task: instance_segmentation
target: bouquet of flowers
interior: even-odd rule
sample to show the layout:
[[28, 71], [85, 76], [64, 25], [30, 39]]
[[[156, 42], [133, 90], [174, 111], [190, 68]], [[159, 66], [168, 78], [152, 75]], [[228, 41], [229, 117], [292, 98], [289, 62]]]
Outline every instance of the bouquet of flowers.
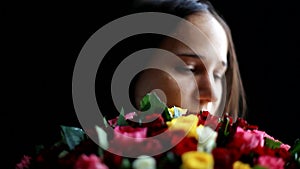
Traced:
[[295, 145], [291, 146], [283, 143], [269, 135], [266, 132], [259, 130], [257, 126], [248, 124], [244, 119], [240, 118], [233, 122], [230, 116], [226, 114], [220, 118], [212, 115], [207, 111], [202, 111], [194, 113], [180, 107], [168, 107], [154, 94], [148, 93], [141, 102], [141, 111], [126, 113], [122, 110], [119, 116], [114, 119], [104, 120], [104, 126], [95, 126], [95, 133], [98, 137], [97, 142], [93, 141], [81, 128], [66, 126], [61, 126], [62, 132], [62, 139], [50, 147], [40, 147], [36, 154], [26, 155], [21, 159], [20, 163], [16, 164], [16, 169], [131, 169], [223, 169], [295, 169], [300, 168], [300, 141], [296, 141]]

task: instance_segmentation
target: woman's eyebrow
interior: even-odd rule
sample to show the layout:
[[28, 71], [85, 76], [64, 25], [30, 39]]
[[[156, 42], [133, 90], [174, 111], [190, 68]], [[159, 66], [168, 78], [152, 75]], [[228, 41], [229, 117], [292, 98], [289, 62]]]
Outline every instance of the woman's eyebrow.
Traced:
[[189, 53], [180, 53], [176, 55], [179, 56], [185, 56], [195, 58], [199, 58], [204, 59], [206, 58], [202, 55]]
[[[206, 58], [202, 55], [195, 54], [189, 53], [180, 53], [176, 55], [179, 56], [183, 56], [195, 58], [205, 59]], [[220, 61], [221, 64], [219, 65], [223, 65], [222, 66], [227, 68], [228, 65], [226, 61]]]

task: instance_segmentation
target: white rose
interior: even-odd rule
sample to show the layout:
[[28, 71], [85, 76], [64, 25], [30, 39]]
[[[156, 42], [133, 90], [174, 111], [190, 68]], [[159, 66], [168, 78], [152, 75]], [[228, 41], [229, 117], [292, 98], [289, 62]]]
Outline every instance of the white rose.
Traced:
[[196, 130], [198, 137], [198, 141], [197, 150], [201, 152], [206, 152], [211, 153], [212, 150], [216, 145], [217, 132], [215, 131], [211, 128], [207, 126], [199, 125]]
[[154, 158], [150, 156], [149, 156], [144, 155], [140, 156], [136, 159], [134, 160], [132, 165], [133, 169], [156, 169], [156, 162]]

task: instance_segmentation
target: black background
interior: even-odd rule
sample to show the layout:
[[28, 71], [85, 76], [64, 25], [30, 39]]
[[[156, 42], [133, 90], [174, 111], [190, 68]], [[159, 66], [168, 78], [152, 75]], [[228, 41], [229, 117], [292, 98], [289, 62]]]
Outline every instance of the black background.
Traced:
[[[9, 118], [8, 125], [4, 125], [5, 136], [1, 137], [8, 139], [12, 146], [8, 149], [11, 154], [7, 157], [15, 162], [20, 158], [22, 154], [28, 152], [36, 143], [51, 143], [59, 137], [59, 124], [79, 126], [72, 102], [72, 74], [76, 59], [83, 45], [92, 34], [113, 18], [120, 16], [128, 3], [115, 1], [108, 3], [91, 3], [82, 1], [77, 3], [23, 3], [7, 4], [4, 8], [3, 41], [4, 39], [2, 62], [4, 68], [4, 92], [9, 95], [3, 95], [4, 99], [3, 123]], [[240, 66], [241, 74], [247, 95], [248, 105], [248, 122], [257, 125], [272, 136], [288, 144], [293, 144], [294, 140], [300, 137], [299, 118], [299, 98], [300, 94], [299, 81], [299, 66], [298, 62], [299, 52], [299, 12], [297, 4], [285, 1], [285, 3], [253, 1], [249, 2], [237, 1], [212, 1], [213, 5], [225, 19], [231, 28]]]

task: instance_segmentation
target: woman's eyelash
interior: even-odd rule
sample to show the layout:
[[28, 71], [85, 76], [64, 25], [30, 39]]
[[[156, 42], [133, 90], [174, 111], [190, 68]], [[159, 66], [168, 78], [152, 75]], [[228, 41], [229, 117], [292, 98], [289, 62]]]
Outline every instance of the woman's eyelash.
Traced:
[[195, 72], [196, 70], [196, 68], [192, 65], [186, 65], [184, 66], [179, 66], [175, 67], [176, 70], [182, 72], [189, 72], [187, 71]]
[[[193, 65], [179, 65], [175, 67], [175, 70], [181, 73], [188, 73], [190, 72], [195, 73], [199, 73], [200, 69], [199, 71], [199, 68], [198, 68]], [[218, 71], [214, 73], [213, 72], [213, 77], [216, 79], [222, 79], [224, 75], [224, 73]]]
[[214, 73], [214, 77], [218, 79], [221, 79], [222, 78], [224, 74], [220, 73]]

